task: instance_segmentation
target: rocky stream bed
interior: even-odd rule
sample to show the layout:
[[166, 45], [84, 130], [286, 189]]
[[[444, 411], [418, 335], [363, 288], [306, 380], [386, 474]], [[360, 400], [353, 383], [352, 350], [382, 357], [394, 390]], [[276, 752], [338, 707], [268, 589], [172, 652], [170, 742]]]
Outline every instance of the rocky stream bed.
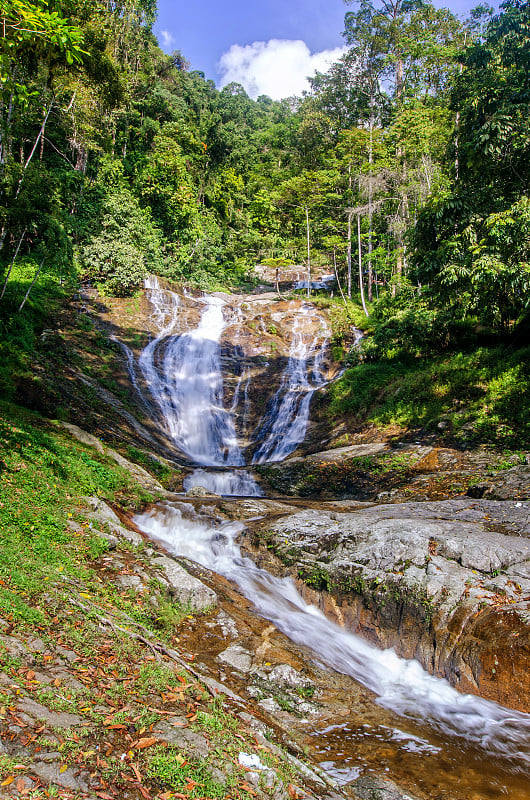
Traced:
[[[11, 635], [9, 621], [3, 619], [0, 646], [20, 663], [19, 671], [1, 674], [4, 707], [0, 704], [3, 755], [20, 764], [2, 790], [7, 797], [27, 796], [45, 785], [62, 787], [65, 797], [137, 798], [181, 796], [156, 790], [136, 750], [167, 745], [206, 767], [222, 786], [234, 786], [233, 767], [220, 755], [216, 737], [192, 726], [194, 714], [209, 714], [197, 698], [222, 696], [225, 709], [240, 724], [241, 750], [262, 766], [237, 766], [237, 780], [252, 797], [346, 797], [375, 800], [528, 800], [528, 713], [530, 642], [530, 467], [524, 452], [507, 458], [487, 449], [457, 451], [431, 437], [415, 442], [391, 435], [348, 436], [348, 447], [333, 447], [344, 433], [325, 423], [311, 424], [301, 452], [289, 428], [260, 456], [259, 441], [267, 441], [266, 408], [281, 418], [277, 374], [296, 375], [297, 360], [312, 364], [319, 378], [302, 389], [309, 397], [337, 369], [330, 359], [308, 361], [308, 342], [327, 341], [326, 323], [297, 300], [284, 301], [273, 295], [238, 299], [218, 326], [214, 370], [225, 375], [219, 417], [212, 431], [214, 444], [201, 461], [170, 415], [179, 407], [179, 386], [148, 395], [166, 363], [182, 369], [173, 341], [190, 329], [201, 331], [206, 314], [228, 301], [221, 295], [200, 311], [196, 299], [153, 287], [150, 304], [142, 297], [126, 309], [86, 293], [77, 310], [111, 346], [107, 368], [118, 384], [97, 380], [97, 350], [92, 370], [69, 358], [65, 381], [71, 416], [93, 433], [67, 423], [71, 435], [117, 461], [159, 501], [134, 518], [112, 509], [100, 498], [88, 498], [77, 524], [101, 537], [104, 552], [93, 562], [99, 581], [117, 586], [126, 598], [156, 611], [169, 599], [190, 609], [177, 626], [178, 646], [169, 648], [147, 630], [125, 624], [145, 652], [135, 654], [135, 670], [144, 657], [172, 670], [186, 668], [195, 705], [171, 685], [140, 701], [160, 713], [146, 729], [138, 728], [139, 702], [114, 708], [102, 699], [99, 712], [108, 724], [95, 726], [94, 709], [43, 702], [42, 686], [64, 699], [66, 685], [81, 693], [87, 683], [81, 656], [67, 641], [47, 642]], [[212, 469], [242, 471], [251, 457], [263, 462], [244, 478], [264, 497], [220, 497], [201, 487]], [[65, 742], [96, 738], [94, 773], [63, 758]], [[75, 613], [91, 614], [109, 634], [118, 621], [83, 595], [82, 584], [71, 589]], [[98, 763], [117, 756], [127, 765], [127, 794]], [[141, 467], [91, 435], [99, 430], [120, 451], [143, 456]], [[301, 377], [291, 387], [288, 379], [281, 385], [298, 410]], [[299, 326], [304, 358], [296, 356], [292, 326]], [[181, 487], [194, 473], [196, 481], [186, 496]], [[229, 431], [237, 431], [237, 446], [226, 444]], [[332, 449], [314, 452], [325, 438]], [[151, 473], [164, 474], [165, 489]], [[286, 588], [280, 612], [275, 600]], [[229, 406], [234, 428], [223, 417]], [[96, 658], [105, 658], [106, 638]]]

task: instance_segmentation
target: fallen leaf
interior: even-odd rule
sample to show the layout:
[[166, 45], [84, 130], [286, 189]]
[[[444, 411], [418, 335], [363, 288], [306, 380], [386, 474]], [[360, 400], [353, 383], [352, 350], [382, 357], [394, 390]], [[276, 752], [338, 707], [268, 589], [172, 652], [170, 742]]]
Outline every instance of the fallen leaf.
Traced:
[[155, 737], [143, 737], [138, 740], [132, 745], [137, 749], [141, 749], [149, 747], [157, 743], [158, 739]]
[[0, 782], [0, 787], [4, 787], [8, 786], [12, 783], [14, 782], [14, 776], [9, 776], [9, 777], [5, 779], [1, 784]]
[[59, 770], [59, 773], [64, 773], [67, 769], [68, 768], [66, 764], [62, 764]]
[[242, 782], [244, 783], [239, 784], [240, 788], [242, 789], [252, 796], [257, 796], [257, 794], [254, 790], [247, 782]]

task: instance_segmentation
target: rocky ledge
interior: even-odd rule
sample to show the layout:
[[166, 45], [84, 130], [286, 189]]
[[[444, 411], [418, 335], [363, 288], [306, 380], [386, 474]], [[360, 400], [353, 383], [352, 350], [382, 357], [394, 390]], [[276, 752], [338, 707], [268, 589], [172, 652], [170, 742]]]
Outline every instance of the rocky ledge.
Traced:
[[326, 510], [306, 509], [291, 513], [272, 523], [263, 522], [253, 541], [267, 546], [302, 584], [306, 599], [319, 605], [327, 615], [382, 647], [394, 647], [401, 656], [417, 658], [429, 671], [447, 678], [454, 686], [527, 712], [530, 706], [530, 503], [519, 501], [495, 501], [465, 497], [436, 502], [414, 502], [373, 506], [361, 505], [353, 510], [331, 502]]

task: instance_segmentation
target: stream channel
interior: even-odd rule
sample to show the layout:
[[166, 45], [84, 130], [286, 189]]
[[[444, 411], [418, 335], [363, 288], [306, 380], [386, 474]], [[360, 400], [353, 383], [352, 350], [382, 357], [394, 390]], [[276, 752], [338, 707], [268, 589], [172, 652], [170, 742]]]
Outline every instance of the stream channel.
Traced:
[[[428, 674], [416, 661], [399, 658], [393, 650], [379, 650], [326, 618], [316, 607], [306, 604], [291, 580], [272, 576], [240, 552], [237, 540], [244, 527], [237, 521], [214, 525], [183, 504], [170, 502], [134, 518], [138, 527], [173, 554], [187, 558], [233, 582], [263, 618], [270, 621], [319, 666], [351, 679], [351, 715], [323, 728], [306, 719], [306, 737], [313, 759], [342, 786], [364, 773], [377, 772], [399, 783], [405, 774], [411, 796], [457, 800], [524, 799], [530, 798], [530, 716], [475, 696], [460, 694], [444, 680]], [[200, 485], [217, 494], [239, 497], [262, 496], [262, 489], [244, 468], [248, 455], [239, 444], [235, 420], [238, 405], [243, 419], [251, 375], [243, 368], [229, 408], [225, 407], [220, 343], [221, 335], [237, 313], [222, 296], [199, 297], [200, 313], [194, 328], [175, 333], [180, 310], [179, 296], [150, 279], [147, 286], [157, 332], [136, 361], [130, 360], [131, 377], [145, 405], [159, 421], [177, 449], [198, 466], [185, 483], [185, 490]], [[246, 448], [253, 463], [283, 460], [305, 437], [312, 394], [328, 380], [325, 365], [329, 333], [324, 323], [309, 335], [304, 321], [319, 310], [300, 302], [293, 321], [287, 362], [277, 390], [251, 436], [253, 448]]]

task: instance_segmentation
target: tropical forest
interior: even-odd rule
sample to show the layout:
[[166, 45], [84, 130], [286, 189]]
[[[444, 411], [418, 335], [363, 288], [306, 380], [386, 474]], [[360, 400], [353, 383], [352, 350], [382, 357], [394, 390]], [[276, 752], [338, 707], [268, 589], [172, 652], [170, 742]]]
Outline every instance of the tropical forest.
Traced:
[[184, 48], [157, 41], [157, 0], [0, 0], [0, 798], [83, 800], [529, 800], [530, 790], [530, 2], [513, 0], [459, 14], [430, 0], [344, 0], [341, 54], [326, 71], [314, 71], [302, 93], [277, 100], [231, 81], [220, 87], [190, 63]]

